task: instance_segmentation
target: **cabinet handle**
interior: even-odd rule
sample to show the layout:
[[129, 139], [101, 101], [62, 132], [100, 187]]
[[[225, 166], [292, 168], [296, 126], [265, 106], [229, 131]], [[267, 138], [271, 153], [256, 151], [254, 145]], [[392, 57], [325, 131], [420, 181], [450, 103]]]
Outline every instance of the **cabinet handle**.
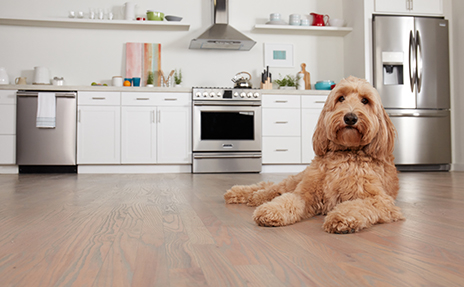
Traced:
[[287, 121], [277, 121], [274, 123], [279, 124], [286, 124], [289, 122]]
[[285, 152], [289, 150], [287, 149], [277, 149], [274, 151], [281, 152]]
[[155, 122], [155, 111], [153, 111], [155, 110], [151, 111], [151, 120], [154, 124]]
[[285, 100], [276, 100], [275, 103], [286, 103], [289, 101]]
[[149, 100], [149, 98], [136, 98], [136, 100]]
[[93, 100], [104, 100], [107, 98], [105, 97], [92, 97]]
[[166, 98], [163, 100], [168, 101], [177, 101], [177, 98]]
[[157, 114], [158, 116], [158, 123], [162, 122], [161, 121], [161, 113], [159, 110]]
[[413, 7], [413, 0], [410, 0], [410, 10], [411, 10], [415, 9]]
[[81, 110], [78, 110], [78, 121], [80, 124], [81, 120]]
[[325, 101], [315, 101], [315, 103], [321, 104], [325, 104]]

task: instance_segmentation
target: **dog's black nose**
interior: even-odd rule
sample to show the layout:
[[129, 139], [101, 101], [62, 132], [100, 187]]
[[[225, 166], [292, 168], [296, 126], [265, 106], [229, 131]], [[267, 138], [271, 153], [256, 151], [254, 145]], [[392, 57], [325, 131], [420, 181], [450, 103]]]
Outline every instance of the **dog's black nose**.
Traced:
[[344, 117], [344, 121], [347, 125], [351, 126], [357, 123], [358, 119], [356, 115], [352, 113], [347, 113]]

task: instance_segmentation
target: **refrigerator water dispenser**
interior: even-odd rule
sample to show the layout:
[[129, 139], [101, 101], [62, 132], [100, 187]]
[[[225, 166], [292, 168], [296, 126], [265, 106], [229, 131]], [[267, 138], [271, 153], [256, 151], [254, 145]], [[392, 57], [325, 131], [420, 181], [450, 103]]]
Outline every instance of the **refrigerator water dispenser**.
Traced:
[[403, 52], [382, 52], [383, 75], [383, 79], [384, 85], [403, 85], [404, 83], [403, 78], [404, 80], [403, 73], [403, 65], [404, 57]]

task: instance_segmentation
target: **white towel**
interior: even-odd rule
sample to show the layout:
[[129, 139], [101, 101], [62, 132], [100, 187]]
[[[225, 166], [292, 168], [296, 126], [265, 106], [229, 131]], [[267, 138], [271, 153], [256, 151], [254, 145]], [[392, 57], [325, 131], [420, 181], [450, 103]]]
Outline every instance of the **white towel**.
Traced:
[[56, 100], [55, 93], [43, 93], [39, 92], [38, 95], [37, 117], [36, 122], [36, 127], [41, 128], [55, 128], [56, 118]]

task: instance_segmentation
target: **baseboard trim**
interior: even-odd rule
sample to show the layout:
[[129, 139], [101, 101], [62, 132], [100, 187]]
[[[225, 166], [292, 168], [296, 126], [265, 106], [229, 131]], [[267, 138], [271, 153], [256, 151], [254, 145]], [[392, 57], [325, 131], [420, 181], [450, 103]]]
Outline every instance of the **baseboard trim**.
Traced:
[[309, 165], [264, 165], [263, 164], [261, 173], [297, 173], [302, 171]]
[[132, 174], [140, 174], [163, 173], [191, 173], [192, 168], [191, 163], [187, 165], [78, 165], [78, 174], [125, 174], [123, 173]]

